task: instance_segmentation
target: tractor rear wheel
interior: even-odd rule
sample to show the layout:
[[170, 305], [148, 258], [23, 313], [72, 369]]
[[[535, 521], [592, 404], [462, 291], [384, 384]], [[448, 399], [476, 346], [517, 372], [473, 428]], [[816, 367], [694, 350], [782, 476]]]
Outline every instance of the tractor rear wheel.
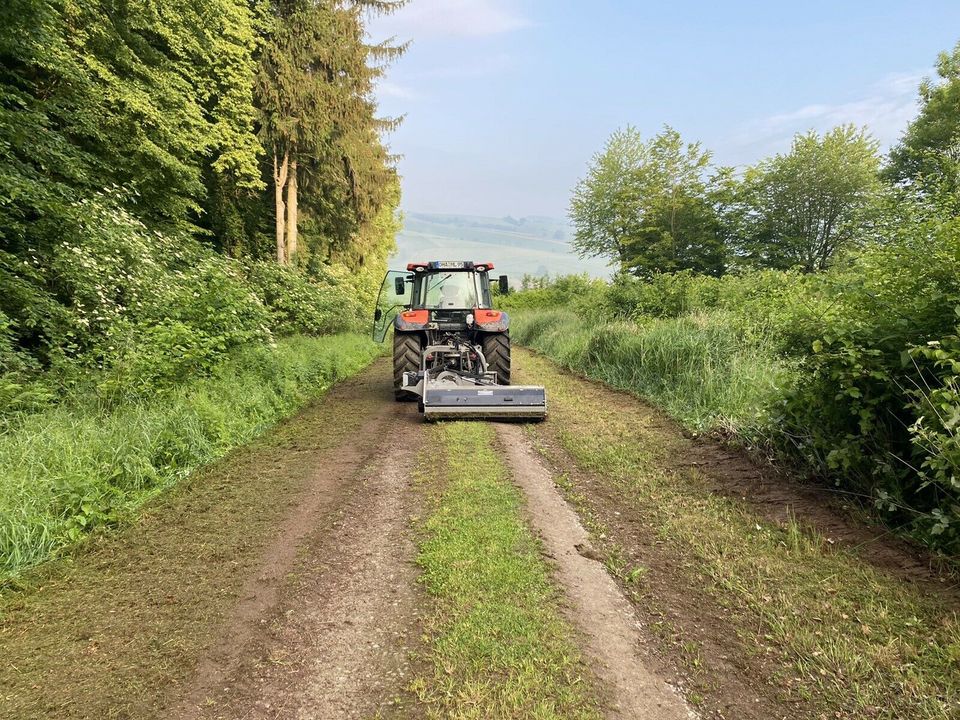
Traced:
[[398, 332], [394, 330], [393, 347], [393, 367], [394, 393], [396, 401], [410, 401], [418, 397], [414, 393], [401, 389], [404, 372], [415, 372], [420, 369], [421, 355], [421, 342], [418, 334]]
[[498, 384], [510, 385], [511, 379], [511, 362], [510, 339], [507, 333], [484, 334], [481, 342], [483, 351], [489, 370], [496, 372]]

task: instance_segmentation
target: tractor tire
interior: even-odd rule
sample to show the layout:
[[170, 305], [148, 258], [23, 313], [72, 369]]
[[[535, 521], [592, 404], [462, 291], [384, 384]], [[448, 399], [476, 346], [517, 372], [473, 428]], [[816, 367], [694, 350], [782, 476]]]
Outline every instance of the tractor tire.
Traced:
[[394, 391], [395, 400], [400, 402], [413, 400], [417, 398], [417, 394], [401, 389], [404, 372], [414, 372], [420, 370], [421, 354], [421, 341], [419, 335], [411, 333], [403, 333], [395, 331], [393, 341], [393, 369]]
[[496, 372], [498, 383], [502, 385], [511, 385], [511, 362], [510, 337], [506, 332], [483, 335], [481, 343], [483, 353], [488, 365], [489, 370]]

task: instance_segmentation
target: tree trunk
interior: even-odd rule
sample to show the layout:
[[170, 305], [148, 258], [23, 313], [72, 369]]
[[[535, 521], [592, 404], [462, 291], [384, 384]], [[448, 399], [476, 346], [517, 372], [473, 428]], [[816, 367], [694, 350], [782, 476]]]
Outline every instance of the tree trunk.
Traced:
[[287, 258], [285, 236], [285, 206], [283, 193], [287, 182], [289, 163], [289, 153], [285, 151], [282, 162], [278, 164], [278, 158], [275, 151], [274, 157], [275, 208], [276, 214], [276, 226], [277, 260], [280, 265], [287, 265]]
[[287, 225], [286, 230], [287, 234], [286, 249], [288, 264], [295, 265], [298, 245], [298, 167], [295, 155], [289, 162], [289, 176], [287, 188]]

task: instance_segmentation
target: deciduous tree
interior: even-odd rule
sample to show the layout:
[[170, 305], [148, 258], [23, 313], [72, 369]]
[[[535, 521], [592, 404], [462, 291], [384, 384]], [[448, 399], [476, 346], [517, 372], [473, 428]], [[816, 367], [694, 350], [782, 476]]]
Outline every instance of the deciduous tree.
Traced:
[[910, 123], [900, 141], [890, 152], [890, 162], [884, 173], [891, 180], [901, 182], [922, 179], [927, 187], [941, 187], [955, 192], [960, 182], [960, 43], [949, 53], [941, 53], [937, 62], [937, 80], [925, 79], [920, 85], [920, 110], [918, 116]]
[[853, 242], [858, 235], [860, 215], [880, 188], [878, 144], [866, 131], [849, 125], [838, 127], [822, 136], [813, 131], [795, 136], [790, 151], [765, 160], [748, 170], [739, 189], [731, 216], [735, 218], [732, 233], [736, 238], [737, 254], [742, 262], [763, 267], [784, 269], [798, 267], [807, 272], [823, 271], [839, 249]]
[[569, 214], [575, 230], [573, 245], [584, 256], [605, 256], [638, 276], [687, 269], [712, 274], [722, 274], [725, 264], [725, 252], [712, 196], [713, 186], [710, 152], [697, 143], [685, 143], [677, 131], [669, 127], [646, 143], [634, 127], [614, 132], [601, 153], [595, 156], [587, 175], [574, 189]]

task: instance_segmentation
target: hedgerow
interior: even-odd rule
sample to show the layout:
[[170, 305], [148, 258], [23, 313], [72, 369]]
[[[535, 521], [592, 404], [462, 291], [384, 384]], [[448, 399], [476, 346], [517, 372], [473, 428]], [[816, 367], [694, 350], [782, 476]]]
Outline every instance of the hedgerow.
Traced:
[[560, 360], [565, 365], [649, 397], [695, 430], [722, 430], [744, 443], [770, 451], [874, 505], [893, 524], [953, 553], [960, 550], [960, 454], [958, 450], [960, 342], [960, 220], [933, 218], [902, 226], [882, 242], [872, 242], [820, 274], [765, 270], [709, 278], [687, 272], [654, 276], [646, 281], [621, 275], [608, 285], [571, 277], [501, 299], [501, 305], [516, 313], [515, 338]]
[[317, 335], [360, 328], [370, 299], [346, 270], [332, 265], [307, 274], [266, 261], [241, 260], [222, 255], [187, 235], [172, 236], [148, 229], [116, 203], [117, 190], [74, 205], [71, 223], [65, 227], [61, 240], [31, 251], [32, 262], [15, 264], [10, 256], [0, 255], [0, 281], [9, 291], [0, 302], [0, 419], [40, 408], [47, 402], [73, 392], [89, 392], [92, 383], [103, 402], [116, 402], [161, 392], [214, 369], [237, 348], [273, 342], [277, 337], [298, 333]]

